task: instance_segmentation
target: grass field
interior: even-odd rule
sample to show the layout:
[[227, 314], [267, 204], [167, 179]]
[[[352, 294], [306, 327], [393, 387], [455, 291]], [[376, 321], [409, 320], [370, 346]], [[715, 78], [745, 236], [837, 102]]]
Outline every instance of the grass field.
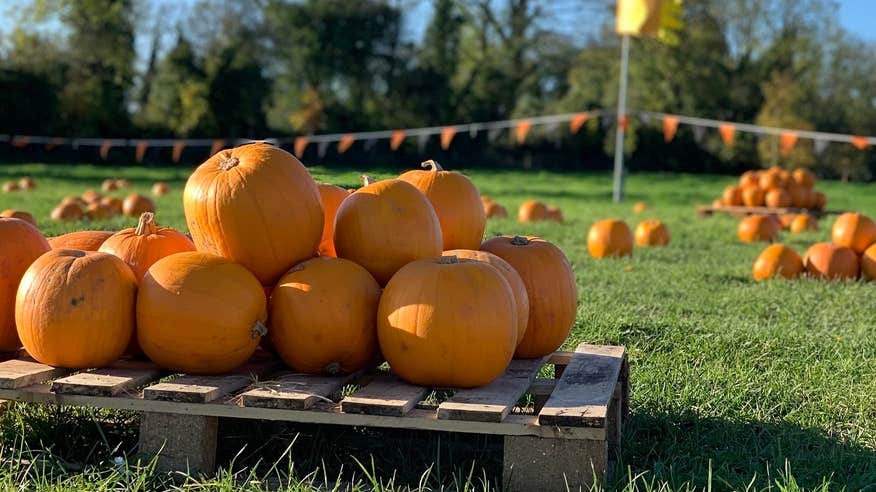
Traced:
[[[489, 221], [487, 234], [529, 234], [542, 236], [561, 246], [575, 267], [580, 293], [578, 317], [566, 347], [583, 342], [627, 345], [631, 364], [631, 419], [625, 431], [618, 483], [608, 486], [630, 490], [740, 490], [876, 489], [876, 285], [861, 282], [831, 283], [811, 280], [752, 282], [750, 269], [762, 246], [737, 243], [734, 220], [726, 217], [696, 218], [692, 205], [710, 202], [732, 178], [683, 175], [631, 175], [627, 204], [610, 204], [610, 176], [599, 174], [566, 174], [477, 170], [469, 173], [481, 190], [513, 211], [527, 197], [562, 206], [567, 223], [522, 225], [511, 219]], [[257, 427], [231, 423], [223, 429], [223, 455], [230, 460], [244, 442], [249, 446], [215, 478], [177, 481], [180, 489], [262, 488], [275, 460], [283, 477], [292, 468], [291, 490], [310, 490], [314, 483], [354, 482], [360, 489], [417, 487], [421, 479], [430, 487], [495, 488], [497, 443], [489, 439], [397, 434], [383, 440], [365, 432], [330, 430], [304, 433], [293, 442], [297, 429], [270, 424]], [[151, 488], [170, 485], [151, 469], [111, 465], [112, 457], [129, 454], [136, 443], [136, 416], [126, 414], [20, 405], [0, 416], [0, 486], [58, 490]], [[47, 236], [79, 228], [117, 228], [133, 224], [130, 218], [95, 224], [59, 224], [50, 222], [48, 212], [62, 196], [98, 187], [104, 177], [128, 177], [138, 191], [147, 192], [155, 179], [171, 182], [172, 194], [157, 199], [159, 223], [184, 229], [180, 195], [189, 169], [22, 165], [0, 167], [0, 182], [31, 174], [40, 184], [36, 191], [0, 195], [0, 209], [19, 208], [33, 212]], [[584, 239], [591, 222], [606, 217], [624, 218], [633, 226], [640, 218], [659, 218], [669, 225], [673, 243], [665, 249], [636, 249], [632, 259], [595, 261], [587, 255]], [[876, 185], [819, 183], [829, 198], [829, 208], [857, 210], [876, 217]], [[316, 168], [311, 169], [316, 178], [350, 187], [357, 185], [359, 172]], [[819, 231], [781, 238], [802, 253], [810, 243], [829, 239], [829, 219]], [[634, 216], [631, 201], [648, 200], [653, 209]], [[373, 175], [388, 178], [390, 172], [377, 170]], [[269, 462], [255, 465], [257, 455]]]

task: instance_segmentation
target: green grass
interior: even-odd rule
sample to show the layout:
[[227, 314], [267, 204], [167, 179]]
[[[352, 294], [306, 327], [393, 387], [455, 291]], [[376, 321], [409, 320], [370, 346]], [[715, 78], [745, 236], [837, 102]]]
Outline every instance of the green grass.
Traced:
[[[582, 342], [627, 345], [631, 364], [631, 419], [626, 425], [617, 488], [631, 490], [747, 489], [751, 490], [876, 489], [876, 285], [862, 282], [829, 283], [811, 280], [752, 282], [750, 268], [762, 246], [737, 243], [734, 220], [727, 217], [696, 218], [692, 205], [711, 202], [731, 177], [647, 174], [629, 177], [627, 204], [610, 204], [610, 177], [602, 174], [567, 174], [479, 170], [469, 173], [479, 188], [513, 211], [526, 198], [535, 197], [563, 208], [567, 223], [520, 225], [513, 218], [489, 221], [487, 235], [523, 233], [543, 236], [563, 248], [575, 268], [580, 294], [578, 317], [566, 347]], [[425, 437], [409, 433], [375, 434], [360, 430], [316, 430], [291, 426], [261, 428], [244, 423], [223, 429], [223, 456], [228, 463], [246, 443], [244, 451], [216, 477], [200, 479], [177, 477], [181, 489], [266, 488], [265, 476], [285, 476], [294, 461], [292, 491], [341, 481], [363, 489], [373, 489], [371, 477], [385, 488], [416, 488], [422, 475], [430, 487], [469, 485], [471, 489], [496, 487], [496, 441], [468, 436]], [[147, 468], [120, 470], [105, 463], [116, 455], [133, 456], [136, 416], [19, 404], [0, 418], [0, 488], [15, 486], [20, 481], [35, 489], [72, 490], [87, 487], [132, 488], [136, 480], [168, 486], [167, 478]], [[171, 182], [172, 194], [157, 199], [159, 223], [184, 228], [180, 194], [189, 169], [25, 165], [0, 167], [0, 181], [31, 175], [39, 181], [37, 191], [0, 195], [0, 208], [21, 208], [33, 212], [48, 235], [79, 228], [116, 228], [134, 223], [130, 218], [95, 224], [59, 224], [50, 222], [48, 212], [62, 196], [98, 187], [104, 177], [129, 177], [138, 191], [147, 192], [155, 179]], [[668, 248], [637, 249], [631, 259], [597, 261], [588, 257], [584, 240], [589, 224], [606, 217], [623, 218], [633, 227], [639, 219], [659, 218], [668, 224], [673, 240]], [[876, 186], [827, 182], [818, 186], [829, 195], [829, 208], [857, 210], [876, 217]], [[311, 169], [316, 178], [351, 187], [357, 185], [359, 172], [317, 168]], [[781, 238], [802, 253], [811, 243], [829, 239], [829, 219], [819, 231]], [[37, 453], [54, 468], [42, 474], [21, 464], [22, 453]], [[654, 208], [640, 215], [632, 214], [630, 202], [645, 199]], [[376, 170], [377, 178], [392, 175], [385, 170]], [[282, 454], [297, 435], [288, 454]]]

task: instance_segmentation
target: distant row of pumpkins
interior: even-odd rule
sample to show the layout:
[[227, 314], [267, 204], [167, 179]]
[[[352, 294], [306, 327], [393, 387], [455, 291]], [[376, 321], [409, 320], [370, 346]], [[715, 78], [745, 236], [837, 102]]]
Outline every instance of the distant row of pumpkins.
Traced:
[[791, 172], [778, 167], [773, 167], [762, 171], [748, 171], [742, 174], [737, 185], [729, 185], [725, 188], [721, 197], [715, 199], [712, 206], [738, 206], [784, 208], [790, 207], [817, 210], [823, 210], [828, 200], [822, 192], [815, 190], [816, 178], [812, 172], [804, 168], [798, 168]]
[[[94, 190], [87, 190], [79, 196], [67, 196], [53, 209], [50, 215], [53, 220], [60, 221], [74, 221], [86, 218], [90, 220], [98, 220], [107, 219], [119, 215], [131, 217], [137, 217], [146, 212], [155, 212], [156, 208], [153, 200], [138, 193], [130, 193], [123, 199], [101, 194]], [[102, 191], [106, 193], [129, 187], [130, 183], [125, 179], [106, 179], [102, 184]], [[152, 187], [152, 195], [157, 196], [166, 195], [169, 191], [169, 186], [163, 182], [155, 182]]]
[[288, 152], [261, 142], [218, 152], [193, 172], [184, 189], [184, 209], [191, 240], [180, 232], [157, 226], [152, 212], [142, 213], [137, 227], [110, 234], [86, 230], [52, 239], [52, 246], [35, 227], [19, 219], [0, 219], [0, 252], [6, 260], [0, 273], [0, 351], [23, 345], [36, 360], [55, 366], [85, 368], [108, 365], [124, 353], [143, 353], [161, 367], [178, 372], [213, 374], [229, 371], [246, 361], [262, 342], [296, 371], [319, 374], [351, 373], [376, 362], [381, 355], [401, 378], [416, 384], [447, 387], [472, 387], [489, 383], [504, 372], [513, 357], [539, 358], [562, 346], [576, 318], [577, 288], [570, 262], [558, 247], [537, 237], [499, 236], [483, 241], [486, 217], [477, 188], [469, 179], [428, 160], [423, 171], [410, 171], [394, 179], [371, 182], [352, 192], [333, 185], [315, 183], [304, 166]]
[[737, 236], [740, 241], [744, 242], [773, 241], [777, 240], [781, 229], [788, 230], [793, 234], [797, 234], [818, 229], [818, 219], [811, 214], [784, 214], [780, 215], [768, 214], [752, 214], [742, 218], [739, 222], [737, 228]]
[[632, 255], [634, 241], [637, 246], [647, 247], [654, 246], [667, 246], [671, 239], [668, 228], [661, 220], [649, 219], [641, 222], [636, 226], [635, 234], [631, 233], [629, 226], [623, 221], [615, 219], [603, 219], [592, 225], [587, 236], [587, 245], [590, 255], [594, 258], [621, 257]]

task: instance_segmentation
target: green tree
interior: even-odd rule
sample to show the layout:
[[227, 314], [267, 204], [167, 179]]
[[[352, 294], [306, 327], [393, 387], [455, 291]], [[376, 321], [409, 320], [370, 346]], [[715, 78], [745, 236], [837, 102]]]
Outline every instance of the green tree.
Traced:
[[197, 57], [190, 42], [189, 43], [180, 32], [176, 44], [165, 56], [159, 64], [149, 90], [147, 102], [143, 110], [143, 123], [156, 127], [170, 128], [176, 136], [186, 136], [204, 124], [209, 115], [208, 84], [201, 62]]
[[[813, 124], [800, 114], [800, 108], [804, 107], [807, 99], [807, 94], [789, 73], [783, 72], [774, 72], [769, 80], [763, 84], [764, 103], [756, 119], [756, 124], [771, 127], [779, 127], [806, 130], [813, 130]], [[758, 151], [764, 167], [771, 165], [779, 165], [790, 168], [799, 167], [811, 167], [815, 161], [812, 142], [808, 140], [799, 140], [787, 155], [783, 155], [779, 137], [775, 136], [762, 137], [758, 145]]]

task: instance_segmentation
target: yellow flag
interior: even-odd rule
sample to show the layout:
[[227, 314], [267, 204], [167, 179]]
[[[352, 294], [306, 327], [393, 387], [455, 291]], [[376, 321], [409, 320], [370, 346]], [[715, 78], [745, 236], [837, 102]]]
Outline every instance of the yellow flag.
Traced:
[[618, 0], [617, 5], [617, 9], [616, 30], [618, 34], [637, 36], [656, 36], [660, 28], [662, 0]]

